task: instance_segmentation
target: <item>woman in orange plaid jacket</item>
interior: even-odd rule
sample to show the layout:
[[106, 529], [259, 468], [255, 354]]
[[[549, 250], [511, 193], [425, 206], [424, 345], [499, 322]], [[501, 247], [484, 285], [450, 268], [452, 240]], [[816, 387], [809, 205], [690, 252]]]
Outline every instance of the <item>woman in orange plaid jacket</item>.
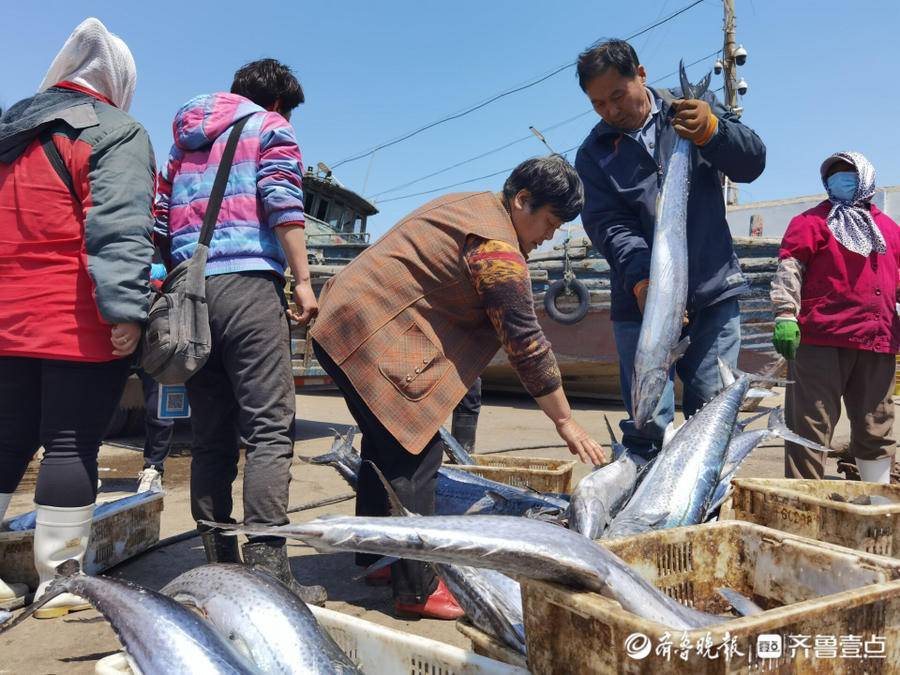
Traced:
[[[525, 257], [566, 222], [579, 215], [583, 202], [583, 187], [573, 167], [559, 155], [523, 161], [509, 176], [500, 195], [488, 192], [450, 194], [428, 203], [411, 213], [329, 282], [321, 293], [319, 318], [311, 332], [318, 361], [339, 387], [362, 433], [362, 459], [371, 461], [384, 473], [407, 508], [424, 516], [434, 512], [435, 483], [444, 450], [436, 432], [502, 345], [523, 383], [572, 452], [586, 462], [602, 464], [603, 450], [572, 417], [555, 356], [537, 321]], [[460, 607], [426, 564], [402, 560], [392, 566], [390, 572], [397, 614], [452, 619], [461, 615]], [[386, 496], [373, 471], [363, 469], [359, 479], [357, 505], [358, 515], [388, 515]], [[365, 556], [357, 557], [361, 565], [372, 561]]]

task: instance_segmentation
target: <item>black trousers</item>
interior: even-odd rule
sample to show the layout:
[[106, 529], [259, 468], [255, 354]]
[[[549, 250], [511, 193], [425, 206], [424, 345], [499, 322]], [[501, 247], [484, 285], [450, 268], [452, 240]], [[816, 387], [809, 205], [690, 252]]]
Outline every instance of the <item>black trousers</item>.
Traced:
[[0, 357], [0, 493], [14, 493], [34, 453], [43, 445], [44, 451], [35, 491], [35, 502], [44, 506], [77, 507], [93, 504], [96, 497], [98, 469], [97, 458], [101, 441], [120, 400], [133, 357], [98, 363], [19, 357]]
[[[361, 459], [370, 461], [380, 469], [394, 489], [405, 507], [418, 515], [433, 515], [435, 508], [435, 491], [437, 475], [443, 457], [443, 443], [436, 434], [420, 454], [414, 455], [406, 451], [370, 410], [341, 369], [315, 341], [312, 347], [319, 362], [341, 391], [348, 407], [362, 434]], [[406, 604], [422, 603], [437, 588], [437, 578], [430, 564], [414, 561], [402, 560], [392, 566], [392, 584], [395, 601]], [[360, 516], [388, 516], [390, 512], [386, 493], [374, 471], [364, 463], [361, 469], [357, 487], [356, 514]], [[367, 566], [378, 560], [380, 556], [357, 554], [357, 564]]]
[[175, 425], [174, 419], [162, 419], [158, 418], [159, 394], [159, 384], [150, 376], [141, 369], [139, 373], [142, 384], [144, 396], [145, 408], [144, 424], [145, 428], [144, 459], [144, 468], [153, 468], [162, 473], [164, 468], [164, 462], [169, 453]]
[[453, 414], [455, 420], [458, 416], [465, 417], [472, 417], [477, 420], [480, 412], [482, 401], [482, 382], [481, 377], [478, 377], [463, 398], [455, 408]]
[[[295, 393], [291, 363], [288, 322], [284, 311], [285, 303], [280, 280], [271, 273], [246, 272], [211, 276], [205, 280], [213, 348], [208, 361], [186, 384], [190, 404], [193, 439], [191, 469], [191, 508], [194, 519], [232, 523], [233, 498], [232, 487], [237, 476], [241, 444], [245, 447], [243, 486], [244, 524], [281, 525], [288, 523], [287, 508], [294, 439]], [[255, 541], [284, 544], [284, 538], [250, 537]]]

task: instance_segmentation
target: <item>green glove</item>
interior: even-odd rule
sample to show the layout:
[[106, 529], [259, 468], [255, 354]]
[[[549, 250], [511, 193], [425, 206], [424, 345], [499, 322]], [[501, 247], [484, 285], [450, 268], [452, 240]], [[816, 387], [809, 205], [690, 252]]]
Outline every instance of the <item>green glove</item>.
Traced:
[[801, 341], [800, 329], [797, 321], [786, 319], [776, 320], [773, 337], [773, 344], [777, 352], [789, 360], [794, 360]]

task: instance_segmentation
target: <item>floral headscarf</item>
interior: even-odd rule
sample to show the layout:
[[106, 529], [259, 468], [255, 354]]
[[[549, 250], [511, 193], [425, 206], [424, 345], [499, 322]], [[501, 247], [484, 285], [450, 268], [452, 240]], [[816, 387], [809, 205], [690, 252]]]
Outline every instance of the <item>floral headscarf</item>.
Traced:
[[[820, 172], [823, 184], [833, 205], [827, 217], [827, 226], [839, 243], [849, 250], [866, 257], [875, 251], [881, 254], [886, 253], [886, 244], [883, 236], [872, 218], [869, 204], [875, 192], [875, 169], [862, 153], [848, 151], [835, 153], [822, 163]], [[838, 200], [828, 188], [826, 177], [828, 169], [837, 161], [844, 161], [855, 167], [858, 177], [858, 187], [851, 201]]]

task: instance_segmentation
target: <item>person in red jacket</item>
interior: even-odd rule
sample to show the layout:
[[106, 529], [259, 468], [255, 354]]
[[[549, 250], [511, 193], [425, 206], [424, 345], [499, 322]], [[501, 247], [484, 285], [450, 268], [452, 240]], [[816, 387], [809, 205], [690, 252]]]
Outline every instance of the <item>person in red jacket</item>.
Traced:
[[[42, 446], [44, 450], [34, 496], [37, 518], [34, 540], [34, 561], [40, 580], [36, 598], [44, 592], [61, 561], [83, 558], [90, 533], [97, 486], [99, 444], [121, 396], [148, 309], [153, 195], [155, 164], [148, 134], [128, 113], [136, 81], [136, 66], [127, 45], [95, 19], [88, 19], [77, 27], [52, 63], [38, 93], [11, 106], [0, 119], [0, 520], [34, 453]], [[43, 606], [34, 616], [46, 618], [89, 607], [83, 599], [64, 593]]]
[[[789, 383], [786, 396], [786, 418], [791, 431], [829, 446], [844, 401], [852, 429], [848, 453], [854, 458], [862, 481], [889, 483], [896, 444], [893, 433], [894, 409], [892, 394], [895, 384], [896, 355], [900, 349], [900, 317], [897, 306], [900, 283], [900, 227], [870, 202], [875, 194], [875, 169], [861, 153], [840, 151], [824, 161], [820, 171], [829, 199], [792, 219], [785, 233], [779, 254], [780, 262], [770, 289], [776, 315], [773, 343], [777, 351], [789, 360]], [[789, 478], [824, 478], [824, 454], [786, 442], [785, 475]]]

